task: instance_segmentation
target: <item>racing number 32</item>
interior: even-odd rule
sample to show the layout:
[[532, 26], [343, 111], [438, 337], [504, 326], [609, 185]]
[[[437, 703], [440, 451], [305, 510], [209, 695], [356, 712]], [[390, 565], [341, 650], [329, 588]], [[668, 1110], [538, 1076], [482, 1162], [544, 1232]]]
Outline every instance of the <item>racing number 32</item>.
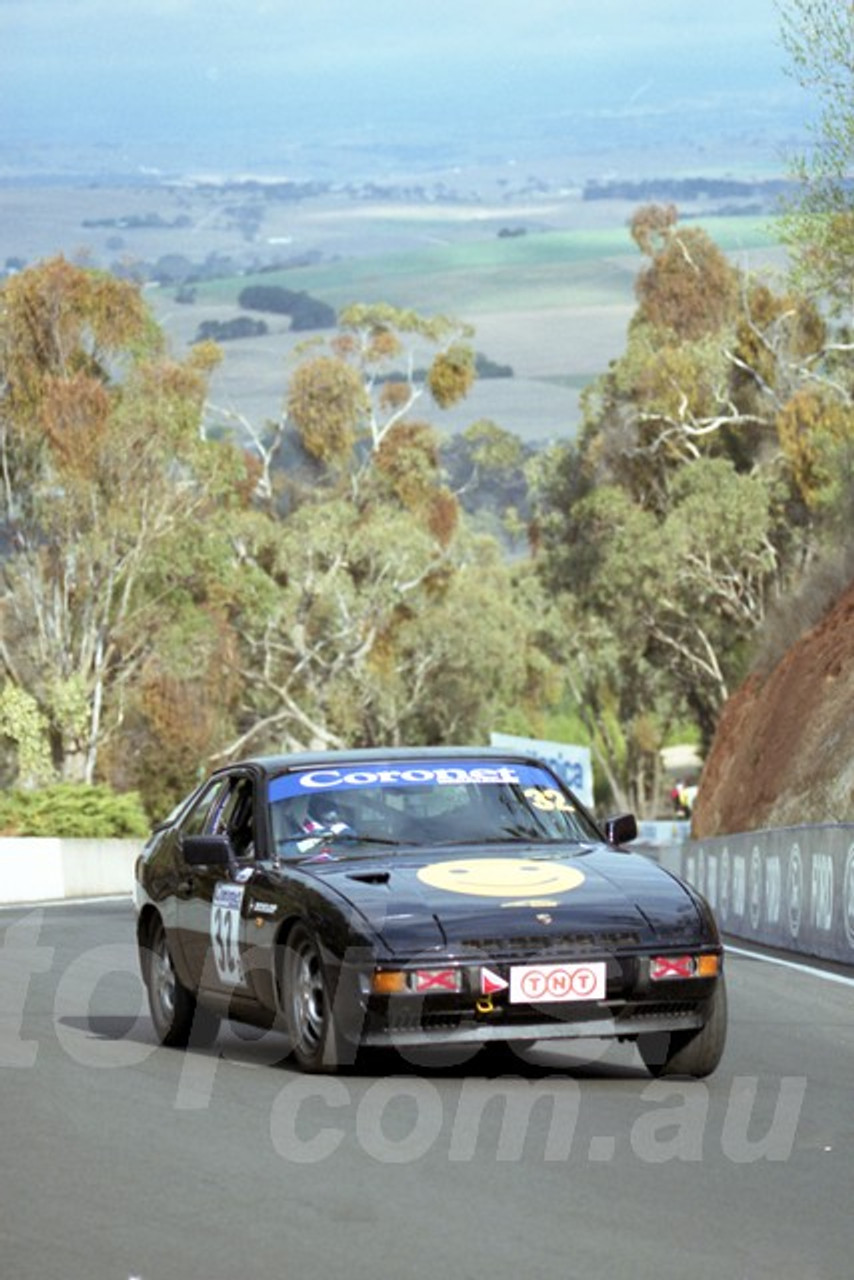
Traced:
[[573, 812], [573, 807], [567, 797], [555, 789], [549, 789], [537, 787], [526, 788], [525, 796], [535, 808], [547, 812], [553, 812], [557, 810], [567, 812]]
[[211, 910], [210, 935], [218, 978], [223, 985], [232, 986], [244, 983], [244, 978], [239, 949], [239, 933], [241, 906], [245, 890], [244, 886], [221, 883], [215, 887]]

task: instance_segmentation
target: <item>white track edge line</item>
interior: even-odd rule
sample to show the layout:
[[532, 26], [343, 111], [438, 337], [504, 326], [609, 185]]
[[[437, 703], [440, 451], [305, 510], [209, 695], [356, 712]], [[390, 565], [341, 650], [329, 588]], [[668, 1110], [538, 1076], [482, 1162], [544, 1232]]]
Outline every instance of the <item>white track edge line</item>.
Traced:
[[741, 947], [725, 944], [725, 952], [773, 964], [838, 984], [854, 987], [854, 976], [850, 977], [804, 963], [749, 950]]
[[133, 897], [132, 893], [109, 895], [100, 895], [89, 897], [59, 898], [0, 904], [0, 911], [29, 910], [46, 907], [81, 906], [124, 902], [133, 903]]

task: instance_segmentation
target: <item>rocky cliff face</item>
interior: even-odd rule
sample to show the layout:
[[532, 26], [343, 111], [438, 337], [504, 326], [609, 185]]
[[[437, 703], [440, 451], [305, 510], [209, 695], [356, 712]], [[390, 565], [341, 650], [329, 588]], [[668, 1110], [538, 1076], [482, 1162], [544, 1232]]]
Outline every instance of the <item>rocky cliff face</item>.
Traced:
[[751, 676], [727, 703], [704, 767], [692, 819], [692, 832], [696, 838], [764, 828], [827, 822], [854, 821], [854, 589], [852, 585], [825, 617], [792, 647], [767, 677]]

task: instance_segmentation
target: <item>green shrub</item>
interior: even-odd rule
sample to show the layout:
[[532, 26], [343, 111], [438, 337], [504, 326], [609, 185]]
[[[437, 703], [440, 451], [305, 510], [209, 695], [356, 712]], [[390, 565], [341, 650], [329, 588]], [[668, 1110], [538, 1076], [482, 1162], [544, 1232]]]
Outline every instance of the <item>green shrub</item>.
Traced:
[[150, 824], [137, 792], [117, 793], [103, 785], [59, 783], [31, 791], [11, 790], [0, 793], [0, 836], [41, 836], [75, 838], [139, 837], [147, 834]]

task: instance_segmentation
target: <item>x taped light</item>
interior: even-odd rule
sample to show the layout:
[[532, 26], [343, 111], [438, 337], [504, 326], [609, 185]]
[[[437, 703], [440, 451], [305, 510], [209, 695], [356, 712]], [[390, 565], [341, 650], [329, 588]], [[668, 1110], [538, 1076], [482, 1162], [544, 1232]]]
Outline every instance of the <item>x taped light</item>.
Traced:
[[371, 989], [374, 995], [387, 995], [409, 993], [424, 993], [459, 992], [462, 988], [462, 973], [461, 969], [447, 968], [446, 969], [405, 971], [383, 970], [374, 971], [371, 981]]
[[718, 955], [682, 955], [680, 956], [659, 956], [650, 958], [650, 977], [652, 981], [715, 977], [720, 972], [720, 963]]

